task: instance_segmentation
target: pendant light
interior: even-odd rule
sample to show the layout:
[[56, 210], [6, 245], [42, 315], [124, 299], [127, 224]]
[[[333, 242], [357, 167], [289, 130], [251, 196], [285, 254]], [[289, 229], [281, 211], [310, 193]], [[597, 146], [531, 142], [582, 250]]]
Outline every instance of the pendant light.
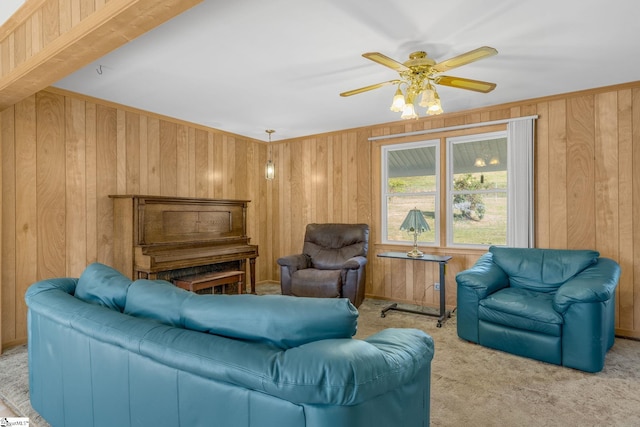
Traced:
[[269, 146], [269, 152], [268, 159], [265, 165], [265, 178], [268, 180], [273, 180], [275, 177], [275, 165], [271, 159], [272, 155], [271, 148], [271, 135], [276, 131], [271, 129], [268, 129], [264, 131], [268, 134], [269, 140], [268, 142]]

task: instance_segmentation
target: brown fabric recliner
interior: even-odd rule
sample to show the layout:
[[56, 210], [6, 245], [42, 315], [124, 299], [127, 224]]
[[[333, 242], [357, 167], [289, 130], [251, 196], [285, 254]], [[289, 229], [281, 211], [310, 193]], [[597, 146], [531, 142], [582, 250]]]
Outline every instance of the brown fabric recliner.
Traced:
[[307, 224], [302, 254], [285, 256], [276, 260], [280, 266], [281, 294], [303, 297], [348, 298], [356, 308], [364, 299], [366, 257], [368, 252], [369, 226], [365, 224]]

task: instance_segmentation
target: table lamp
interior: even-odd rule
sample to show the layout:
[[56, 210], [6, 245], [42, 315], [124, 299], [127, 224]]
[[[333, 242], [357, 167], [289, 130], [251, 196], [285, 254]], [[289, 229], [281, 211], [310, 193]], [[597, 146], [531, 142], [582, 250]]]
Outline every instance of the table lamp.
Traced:
[[425, 254], [419, 250], [418, 251], [417, 240], [418, 234], [431, 230], [421, 211], [417, 207], [409, 211], [400, 228], [403, 231], [408, 231], [414, 235], [414, 242], [413, 249], [407, 253], [407, 256], [412, 257], [421, 257]]

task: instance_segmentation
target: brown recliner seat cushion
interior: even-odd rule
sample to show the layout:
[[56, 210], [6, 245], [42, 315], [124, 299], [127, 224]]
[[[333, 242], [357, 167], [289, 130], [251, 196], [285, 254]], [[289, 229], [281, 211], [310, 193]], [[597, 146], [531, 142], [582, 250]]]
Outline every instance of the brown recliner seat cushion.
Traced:
[[311, 268], [296, 271], [292, 276], [291, 290], [293, 295], [301, 297], [312, 297], [335, 298], [340, 297], [342, 284], [341, 281], [341, 270], [320, 270]]

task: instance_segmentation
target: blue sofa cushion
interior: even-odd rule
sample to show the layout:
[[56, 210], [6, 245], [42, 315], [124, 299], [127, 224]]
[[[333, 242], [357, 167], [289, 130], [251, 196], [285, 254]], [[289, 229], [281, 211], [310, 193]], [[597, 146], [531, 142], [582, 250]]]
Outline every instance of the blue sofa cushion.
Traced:
[[479, 302], [478, 319], [493, 323], [504, 325], [519, 329], [535, 331], [549, 335], [560, 336], [563, 317], [553, 309], [553, 295], [549, 293], [542, 293], [519, 288], [505, 288], [494, 293]]
[[132, 281], [118, 271], [108, 266], [98, 263], [91, 263], [85, 270], [79, 278], [75, 291], [75, 296], [80, 299], [86, 302], [107, 307], [113, 310], [123, 311], [125, 306], [128, 289]]
[[200, 295], [183, 305], [182, 312], [186, 328], [239, 339], [271, 343], [282, 349], [297, 347], [303, 344], [320, 340], [340, 338], [350, 338], [356, 333], [358, 313], [356, 308], [345, 298], [311, 298], [276, 295]]
[[488, 249], [493, 255], [493, 262], [506, 272], [509, 277], [510, 286], [543, 292], [554, 292], [565, 282], [591, 265], [597, 262], [600, 252], [589, 250], [566, 250], [527, 248], [513, 248], [492, 246]]
[[152, 319], [167, 325], [182, 328], [183, 324], [181, 312], [181, 307], [184, 301], [198, 295], [177, 287], [166, 281], [160, 280], [155, 280], [139, 279], [132, 283], [127, 294], [126, 302], [124, 313], [137, 317]]
[[149, 318], [165, 324], [232, 338], [269, 343], [283, 349], [297, 347], [303, 344], [319, 340], [339, 338], [350, 338], [356, 333], [358, 313], [357, 309], [346, 299], [303, 298], [279, 295], [199, 295], [180, 289], [165, 281], [137, 280], [130, 286], [124, 313], [139, 317]]

